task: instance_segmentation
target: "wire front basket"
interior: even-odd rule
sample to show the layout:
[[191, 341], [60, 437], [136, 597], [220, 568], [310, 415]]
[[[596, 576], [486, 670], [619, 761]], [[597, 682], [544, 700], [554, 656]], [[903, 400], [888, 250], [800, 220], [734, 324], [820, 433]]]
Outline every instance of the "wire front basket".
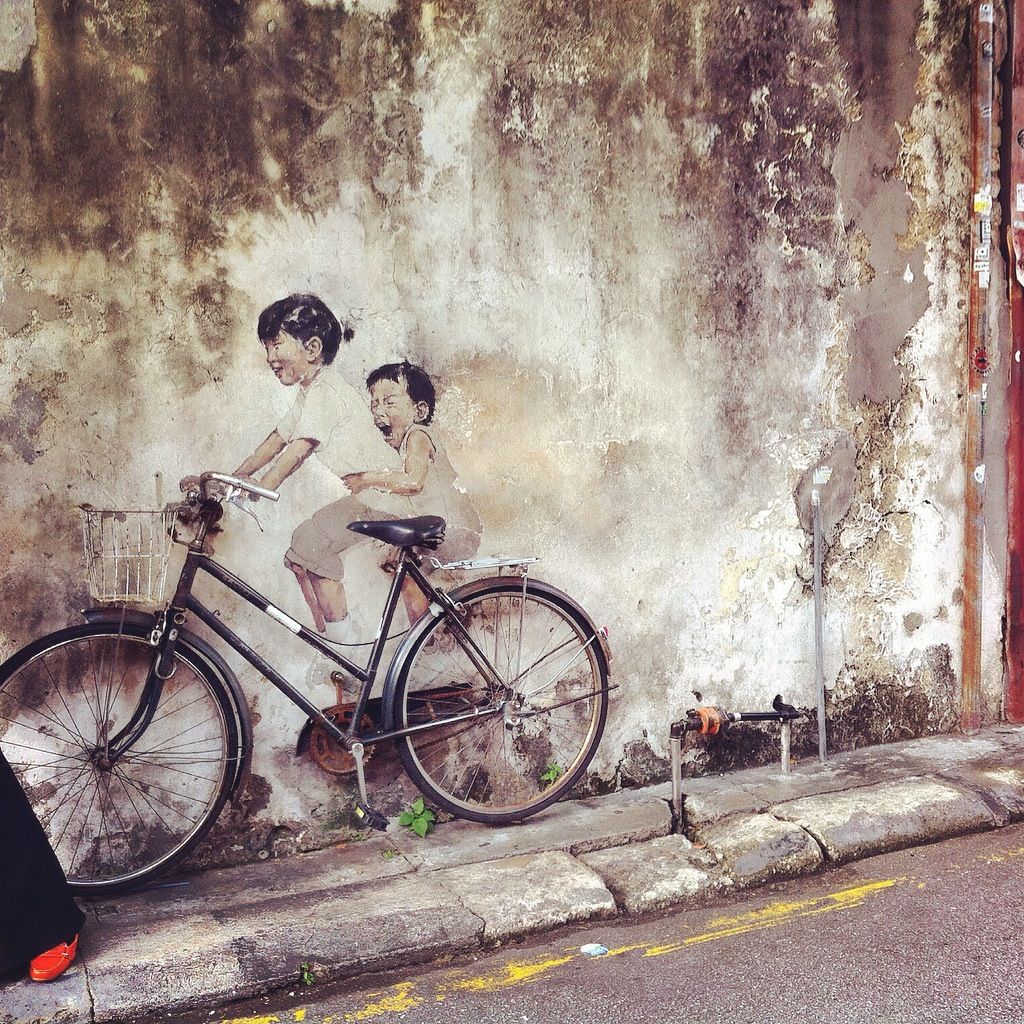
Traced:
[[90, 588], [93, 596], [98, 602], [162, 603], [175, 511], [174, 507], [157, 510], [124, 510], [98, 509], [82, 505], [83, 523], [83, 543]]

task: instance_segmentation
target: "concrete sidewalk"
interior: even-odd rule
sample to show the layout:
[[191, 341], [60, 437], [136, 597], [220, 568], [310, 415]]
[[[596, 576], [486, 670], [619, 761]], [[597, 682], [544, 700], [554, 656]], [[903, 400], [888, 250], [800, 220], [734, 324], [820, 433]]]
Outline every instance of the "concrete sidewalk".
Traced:
[[446, 823], [425, 840], [393, 831], [346, 847], [179, 879], [131, 896], [91, 902], [78, 962], [62, 979], [45, 986], [21, 980], [0, 988], [0, 1023], [141, 1021], [162, 1013], [206, 1008], [298, 983], [301, 964], [309, 964], [321, 981], [413, 964], [562, 924], [659, 909], [826, 869], [832, 865], [1024, 819], [1024, 727], [1001, 725], [971, 737], [943, 736], [865, 749], [797, 767], [788, 777], [775, 768], [753, 769], [717, 777], [684, 780], [684, 823], [688, 837], [672, 833], [669, 784], [561, 804], [518, 826], [496, 829], [464, 822]]

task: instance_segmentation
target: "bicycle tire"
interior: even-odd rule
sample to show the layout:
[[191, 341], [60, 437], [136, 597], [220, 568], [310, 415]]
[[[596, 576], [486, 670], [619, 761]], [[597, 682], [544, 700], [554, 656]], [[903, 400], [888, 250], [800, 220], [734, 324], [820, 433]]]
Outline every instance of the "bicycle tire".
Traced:
[[601, 639], [586, 614], [560, 590], [537, 581], [523, 581], [498, 578], [469, 585], [450, 595], [463, 608], [459, 620], [487, 656], [504, 684], [501, 691], [480, 674], [444, 613], [439, 612], [413, 632], [396, 658], [392, 691], [385, 699], [394, 728], [405, 728], [448, 716], [503, 707], [504, 711], [397, 739], [399, 756], [407, 773], [429, 800], [457, 817], [493, 824], [508, 824], [535, 814], [567, 795], [585, 771], [600, 744], [608, 708], [608, 667]]
[[145, 625], [107, 622], [74, 627], [45, 636], [13, 655], [0, 669], [0, 746], [9, 760], [75, 892], [81, 896], [110, 895], [137, 888], [172, 869], [196, 847], [217, 818], [238, 774], [239, 744], [238, 713], [231, 693], [203, 656], [185, 641], [179, 642], [174, 673], [164, 683], [153, 717], [140, 738], [112, 765], [103, 764], [104, 741], [123, 727], [136, 707], [155, 652]]

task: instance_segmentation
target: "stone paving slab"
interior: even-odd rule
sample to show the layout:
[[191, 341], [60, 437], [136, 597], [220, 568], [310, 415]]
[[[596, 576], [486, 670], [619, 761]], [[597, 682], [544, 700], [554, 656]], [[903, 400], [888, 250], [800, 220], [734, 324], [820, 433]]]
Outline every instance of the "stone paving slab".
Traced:
[[694, 899], [723, 884], [711, 874], [709, 859], [682, 835], [670, 835], [627, 847], [611, 848], [582, 855], [580, 860], [597, 873], [614, 896], [617, 904], [630, 914], [656, 910]]
[[824, 855], [815, 839], [797, 825], [775, 818], [772, 814], [737, 815], [698, 830], [697, 838], [720, 862], [724, 870], [738, 887], [749, 887], [817, 872], [824, 863]]
[[505, 858], [432, 873], [426, 877], [450, 890], [452, 896], [483, 920], [483, 941], [495, 941], [544, 929], [565, 923], [612, 916], [617, 912], [615, 900], [597, 873], [565, 852], [549, 852], [536, 855]]
[[912, 778], [899, 782], [886, 782], [843, 792], [808, 797], [773, 807], [773, 813], [779, 818], [790, 821], [812, 834], [822, 846], [829, 860], [837, 864], [922, 843], [995, 827], [996, 815], [979, 797], [946, 781], [932, 778]]
[[311, 963], [319, 977], [327, 980], [396, 965], [419, 963], [443, 954], [477, 947], [483, 939], [483, 919], [434, 880], [405, 875], [388, 881], [384, 886], [368, 885], [340, 891], [334, 898], [320, 892], [298, 907], [292, 902], [277, 908], [264, 906], [257, 914], [232, 916], [230, 923], [237, 936], [232, 946], [240, 959], [247, 993], [297, 982], [301, 963]]
[[317, 890], [332, 891], [357, 884], [379, 881], [414, 870], [416, 864], [397, 852], [388, 836], [373, 834], [366, 841], [349, 843], [329, 849], [241, 866], [211, 870], [204, 873], [157, 884], [139, 892], [101, 900], [83, 901], [83, 906], [91, 910], [97, 920], [104, 921], [116, 918], [124, 923], [229, 909], [238, 905], [242, 892], [246, 903], [288, 895], [300, 896]]
[[179, 920], [163, 920], [155, 927], [148, 921], [133, 925], [90, 926], [83, 931], [78, 952], [87, 975], [94, 1007], [94, 1020], [99, 1021], [131, 1019], [140, 1005], [179, 1009], [215, 1005], [217, 1001], [233, 998], [243, 979], [241, 965], [231, 946], [235, 933], [208, 915], [190, 915]]
[[960, 770], [956, 779], [950, 779], [954, 784], [958, 782], [983, 796], [995, 810], [998, 824], [1003, 825], [1018, 821], [1024, 820], [1024, 768], [1006, 765], [979, 767], [968, 766]]
[[671, 830], [671, 812], [667, 801], [647, 788], [616, 793], [607, 796], [560, 803], [521, 823], [503, 827], [485, 827], [466, 821], [446, 822], [436, 836], [423, 840], [403, 830], [389, 831], [388, 838], [409, 862], [424, 870], [444, 868], [455, 862], [464, 864], [559, 850], [573, 854], [667, 835]]
[[0, 1024], [37, 1024], [41, 1022], [52, 1022], [56, 1024], [88, 1024], [92, 1021], [91, 1002], [87, 987], [85, 970], [81, 964], [76, 964], [54, 982], [42, 984], [23, 979], [7, 984], [0, 983]]

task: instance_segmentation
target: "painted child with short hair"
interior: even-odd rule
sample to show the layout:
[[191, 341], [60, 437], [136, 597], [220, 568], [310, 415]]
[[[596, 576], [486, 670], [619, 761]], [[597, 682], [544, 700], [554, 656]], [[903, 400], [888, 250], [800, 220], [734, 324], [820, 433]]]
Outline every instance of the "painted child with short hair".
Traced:
[[[456, 473], [432, 424], [436, 398], [435, 388], [429, 375], [420, 366], [405, 361], [377, 367], [367, 378], [373, 421], [387, 443], [401, 455], [402, 468], [360, 472], [344, 476], [345, 483], [355, 495], [373, 490], [406, 497], [411, 507], [410, 515], [433, 515], [446, 520], [445, 540], [435, 555], [441, 562], [472, 558], [480, 545], [481, 523], [468, 494], [458, 486]], [[424, 610], [422, 598], [417, 589], [404, 592], [411, 619]]]

